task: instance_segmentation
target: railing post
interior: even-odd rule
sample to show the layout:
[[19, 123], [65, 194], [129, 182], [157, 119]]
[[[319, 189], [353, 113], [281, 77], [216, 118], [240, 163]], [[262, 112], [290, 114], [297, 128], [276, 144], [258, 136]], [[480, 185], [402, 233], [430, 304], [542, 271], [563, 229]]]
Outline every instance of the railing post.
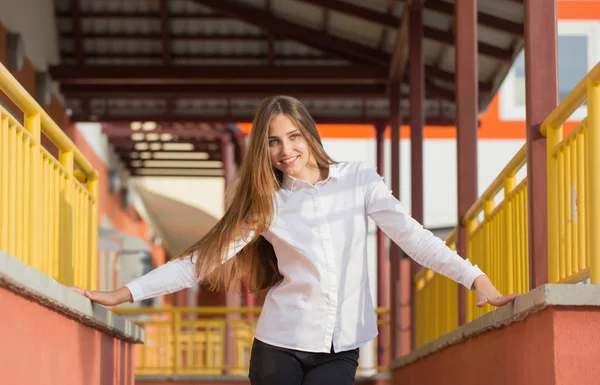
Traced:
[[98, 221], [98, 208], [99, 210], [98, 201], [99, 198], [98, 193], [98, 177], [87, 179], [87, 188], [94, 200], [94, 201], [91, 207], [90, 219], [89, 250], [88, 249], [91, 267], [90, 271], [89, 284], [90, 290], [97, 290], [97, 284], [99, 280], [98, 271], [98, 231], [97, 227]]
[[28, 196], [23, 198], [26, 199], [25, 207], [28, 207], [29, 212], [27, 212], [29, 225], [28, 253], [22, 257], [35, 268], [41, 268], [41, 249], [40, 251], [41, 227], [42, 219], [41, 214], [42, 200], [38, 195], [42, 193], [41, 188], [45, 187], [41, 185], [40, 149], [41, 137], [41, 119], [39, 114], [30, 115], [26, 113], [25, 122], [25, 128], [31, 135], [33, 140], [31, 141], [29, 151], [29, 171], [27, 169], [29, 181], [29, 189]]
[[178, 308], [173, 313], [173, 341], [174, 345], [173, 350], [174, 354], [173, 371], [174, 374], [179, 374], [181, 367], [181, 340], [180, 335], [182, 330], [181, 327], [181, 312]]
[[8, 216], [9, 212], [9, 156], [10, 146], [9, 139], [8, 118], [2, 114], [0, 122], [0, 249], [8, 251], [10, 254], [9, 245], [9, 233], [10, 229]]
[[552, 283], [559, 281], [560, 277], [559, 270], [559, 250], [558, 211], [556, 207], [558, 203], [558, 163], [554, 151], [560, 142], [562, 137], [562, 126], [556, 127], [548, 126], [546, 129], [546, 150], [547, 180], [547, 225], [548, 247], [548, 282]]
[[[468, 241], [470, 237], [477, 227], [478, 223], [478, 219], [476, 218], [471, 218], [467, 219], [466, 228], [466, 233], [467, 245], [466, 250], [467, 250], [466, 254], [467, 258], [471, 258], [473, 254], [473, 247], [472, 242]], [[475, 310], [475, 304], [470, 302], [466, 296], [465, 298], [465, 304], [467, 305], [465, 310], [465, 321], [467, 322], [474, 319], [473, 313]], [[470, 293], [470, 297], [471, 299], [475, 293]], [[460, 325], [460, 323], [457, 324]]]
[[516, 174], [510, 174], [504, 178], [504, 197], [506, 208], [506, 216], [504, 219], [504, 229], [506, 236], [506, 243], [505, 247], [506, 253], [506, 280], [502, 283], [506, 286], [501, 288], [501, 292], [508, 294], [513, 293], [515, 288], [514, 283], [514, 260], [515, 256], [513, 252], [513, 248], [514, 242], [511, 230], [513, 219], [512, 211], [514, 205], [507, 199], [508, 195], [512, 192], [516, 185]]
[[587, 131], [588, 137], [588, 185], [589, 225], [589, 235], [588, 240], [589, 244], [590, 280], [590, 284], [595, 284], [600, 283], [600, 244], [597, 235], [600, 230], [600, 178], [597, 173], [600, 173], [600, 122], [599, 118], [600, 110], [600, 85], [595, 82], [590, 81], [587, 86], [588, 100], [588, 127]]
[[63, 151], [61, 150], [59, 154], [59, 161], [64, 168], [67, 174], [60, 180], [61, 188], [60, 208], [61, 222], [59, 229], [59, 236], [61, 248], [59, 251], [60, 267], [60, 282], [68, 286], [71, 285], [79, 285], [80, 283], [74, 281], [72, 262], [73, 256], [73, 198], [73, 185], [69, 179], [68, 173], [73, 172], [74, 158], [72, 151]]

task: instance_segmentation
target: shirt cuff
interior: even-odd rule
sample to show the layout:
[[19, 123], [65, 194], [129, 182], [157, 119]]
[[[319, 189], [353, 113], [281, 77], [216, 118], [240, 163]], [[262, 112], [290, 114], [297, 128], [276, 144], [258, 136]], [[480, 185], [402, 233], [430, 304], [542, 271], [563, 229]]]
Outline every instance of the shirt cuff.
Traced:
[[462, 279], [461, 282], [462, 285], [469, 290], [474, 290], [473, 284], [475, 279], [479, 276], [484, 275], [486, 274], [476, 265], [473, 265], [465, 274]]
[[140, 286], [137, 282], [133, 281], [129, 283], [124, 286], [127, 287], [131, 293], [133, 300], [134, 303], [144, 299], [143, 296], [143, 292]]

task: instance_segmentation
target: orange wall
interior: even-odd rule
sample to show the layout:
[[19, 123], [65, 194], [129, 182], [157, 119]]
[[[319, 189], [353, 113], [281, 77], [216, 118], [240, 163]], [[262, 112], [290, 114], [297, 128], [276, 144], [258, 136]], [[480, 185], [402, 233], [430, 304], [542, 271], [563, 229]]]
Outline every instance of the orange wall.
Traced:
[[0, 329], [0, 383], [8, 385], [27, 384], [98, 385], [132, 385], [134, 381], [133, 364], [132, 359], [133, 345], [92, 328], [12, 292], [0, 286], [0, 318], [2, 322]]
[[589, 341], [597, 341], [600, 337], [600, 311], [594, 308], [561, 308], [548, 308], [529, 316], [523, 321], [514, 323], [509, 326], [487, 332], [463, 343], [451, 346], [402, 368], [394, 370], [392, 383], [398, 385], [454, 384], [459, 385], [499, 385], [594, 384], [600, 376], [600, 367], [597, 363], [597, 359], [600, 355], [600, 345]]

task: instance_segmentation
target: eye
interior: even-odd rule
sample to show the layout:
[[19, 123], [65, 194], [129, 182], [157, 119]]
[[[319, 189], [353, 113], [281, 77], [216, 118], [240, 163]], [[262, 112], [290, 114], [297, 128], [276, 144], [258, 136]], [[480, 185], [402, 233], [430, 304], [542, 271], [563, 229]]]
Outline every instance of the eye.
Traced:
[[301, 136], [300, 134], [296, 133], [291, 135], [290, 134], [290, 139], [294, 140], [295, 139]]
[[270, 146], [271, 146], [277, 143], [277, 140], [275, 139], [269, 139], [268, 143], [269, 145]]

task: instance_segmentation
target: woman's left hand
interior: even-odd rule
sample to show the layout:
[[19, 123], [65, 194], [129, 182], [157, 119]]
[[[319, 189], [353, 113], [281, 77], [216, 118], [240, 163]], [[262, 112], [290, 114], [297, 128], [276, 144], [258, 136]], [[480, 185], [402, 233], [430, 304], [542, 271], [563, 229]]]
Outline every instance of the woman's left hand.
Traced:
[[512, 294], [503, 296], [494, 286], [486, 275], [480, 275], [475, 279], [474, 284], [475, 289], [478, 302], [477, 303], [477, 307], [483, 307], [487, 303], [493, 306], [499, 307], [511, 302], [518, 297], [518, 294]]

